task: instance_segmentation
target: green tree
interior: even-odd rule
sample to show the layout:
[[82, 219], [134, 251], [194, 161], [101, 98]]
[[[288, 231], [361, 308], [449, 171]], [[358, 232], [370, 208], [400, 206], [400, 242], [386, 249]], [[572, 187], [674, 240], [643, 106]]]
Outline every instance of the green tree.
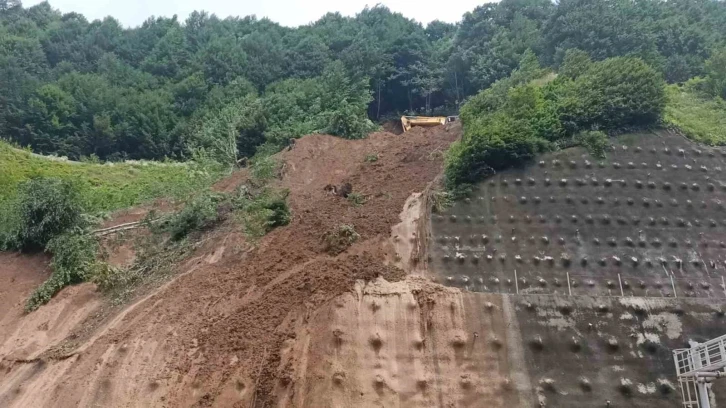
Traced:
[[714, 96], [718, 96], [726, 100], [726, 48], [714, 51], [712, 55], [706, 62], [705, 69], [707, 74], [706, 79], [706, 85], [709, 93]]
[[562, 77], [570, 79], [575, 79], [589, 70], [592, 64], [590, 57], [585, 51], [573, 48], [566, 51], [566, 53], [562, 63], [557, 73]]
[[665, 104], [665, 84], [661, 75], [639, 58], [617, 57], [593, 64], [590, 69], [569, 84], [565, 84], [559, 104], [560, 119], [565, 127], [573, 133], [579, 130], [602, 129], [610, 130], [651, 125], [660, 120]]

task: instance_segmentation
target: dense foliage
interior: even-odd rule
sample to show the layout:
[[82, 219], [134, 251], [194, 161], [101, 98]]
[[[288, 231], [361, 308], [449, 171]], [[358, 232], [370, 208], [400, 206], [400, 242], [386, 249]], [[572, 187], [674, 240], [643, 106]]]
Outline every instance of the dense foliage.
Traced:
[[[202, 148], [227, 163], [253, 154], [262, 143], [278, 147], [305, 133], [320, 132], [358, 138], [371, 129], [368, 119], [377, 120], [407, 112], [455, 112], [465, 99], [509, 76], [529, 49], [546, 67], [570, 66], [576, 71], [583, 55], [598, 61], [612, 57], [637, 56], [661, 73], [668, 82], [677, 83], [720, 69], [722, 76], [712, 75], [711, 91], [724, 93], [724, 54], [713, 51], [726, 41], [726, 3], [713, 0], [561, 0], [509, 0], [485, 4], [464, 15], [458, 25], [435, 21], [424, 26], [380, 6], [365, 9], [352, 18], [330, 13], [313, 23], [293, 29], [252, 17], [222, 19], [204, 12], [193, 12], [184, 22], [174, 18], [150, 18], [138, 28], [124, 28], [112, 17], [90, 22], [77, 13], [62, 14], [46, 3], [24, 8], [18, 0], [0, 0], [0, 135], [40, 152], [77, 157], [94, 155], [104, 160], [183, 158]], [[567, 50], [582, 49], [582, 54], [566, 60]], [[575, 74], [561, 69], [563, 77]]]
[[6, 210], [16, 212], [14, 219], [19, 221], [6, 230], [5, 241], [0, 246], [28, 250], [42, 250], [55, 237], [84, 224], [82, 205], [77, 187], [70, 182], [53, 178], [40, 178], [27, 181], [20, 185], [16, 205]]
[[598, 154], [603, 154], [603, 135], [600, 131], [610, 132], [656, 125], [666, 104], [665, 84], [659, 73], [638, 58], [630, 57], [617, 57], [595, 62], [582, 57], [578, 51], [571, 51], [565, 59], [570, 67], [565, 67], [568, 74], [559, 76], [549, 75], [538, 66], [530, 54], [525, 54], [520, 67], [510, 77], [500, 81], [471, 99], [462, 109], [462, 119], [464, 123], [464, 136], [460, 142], [455, 143], [447, 155], [446, 178], [451, 188], [472, 183], [499, 170], [531, 160], [538, 153], [563, 145], [584, 144]]

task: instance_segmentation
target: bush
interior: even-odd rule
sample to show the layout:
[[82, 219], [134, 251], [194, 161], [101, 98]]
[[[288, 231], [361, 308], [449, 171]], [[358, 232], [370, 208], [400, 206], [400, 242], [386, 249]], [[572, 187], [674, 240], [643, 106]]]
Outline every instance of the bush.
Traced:
[[177, 241], [183, 239], [191, 233], [197, 231], [202, 231], [211, 227], [219, 222], [220, 218], [218, 212], [218, 204], [222, 197], [208, 192], [206, 192], [194, 198], [190, 201], [186, 203], [183, 209], [169, 218], [161, 228], [171, 234], [171, 239]]
[[606, 150], [610, 143], [607, 134], [601, 131], [584, 131], [577, 134], [574, 139], [576, 144], [580, 145], [586, 148], [590, 154], [594, 157], [601, 159], [605, 158]]
[[325, 246], [325, 250], [332, 255], [337, 255], [343, 252], [359, 239], [360, 239], [360, 236], [352, 225], [342, 224], [329, 231], [324, 234], [323, 239]]
[[561, 132], [550, 103], [545, 99], [542, 88], [534, 85], [523, 85], [511, 89], [496, 112], [482, 115], [469, 120], [465, 127], [465, 133], [462, 141], [453, 144], [447, 153], [445, 160], [445, 172], [447, 184], [450, 190], [458, 185], [473, 183], [502, 169], [523, 164], [533, 158], [536, 154], [549, 149], [550, 145], [547, 139], [556, 139]]
[[276, 191], [266, 188], [257, 193], [251, 193], [247, 188], [241, 188], [237, 197], [235, 198], [234, 203], [239, 212], [239, 217], [242, 222], [245, 231], [248, 236], [252, 238], [259, 238], [275, 228], [289, 224], [291, 220], [291, 214], [286, 199], [289, 193], [287, 190], [280, 191]]
[[11, 242], [17, 249], [28, 250], [42, 250], [54, 238], [75, 227], [84, 226], [83, 208], [78, 191], [75, 185], [70, 182], [52, 178], [36, 178], [23, 183], [19, 187], [19, 192], [14, 207], [10, 210], [16, 212], [14, 219], [17, 224], [9, 235], [15, 235], [5, 238]]
[[57, 293], [66, 286], [83, 282], [105, 267], [106, 265], [96, 260], [98, 245], [97, 239], [82, 229], [74, 229], [50, 239], [45, 250], [53, 255], [51, 265], [53, 272], [49, 278], [34, 291], [26, 303], [25, 311], [32, 311], [45, 304]]

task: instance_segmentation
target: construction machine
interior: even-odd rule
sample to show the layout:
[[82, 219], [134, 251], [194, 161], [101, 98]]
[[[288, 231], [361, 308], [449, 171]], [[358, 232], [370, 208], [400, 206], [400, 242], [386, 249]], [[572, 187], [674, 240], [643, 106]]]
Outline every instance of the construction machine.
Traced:
[[401, 119], [402, 125], [404, 132], [409, 131], [412, 127], [417, 126], [430, 127], [442, 125], [453, 122], [458, 120], [458, 116], [438, 117], [412, 116], [403, 116]]

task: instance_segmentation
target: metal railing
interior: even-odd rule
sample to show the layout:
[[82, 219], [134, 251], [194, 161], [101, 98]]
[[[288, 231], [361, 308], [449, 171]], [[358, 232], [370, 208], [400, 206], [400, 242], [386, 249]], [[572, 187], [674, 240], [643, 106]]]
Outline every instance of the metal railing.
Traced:
[[674, 350], [674, 360], [678, 377], [696, 377], [700, 374], [705, 373], [713, 373], [726, 367], [726, 335], [695, 345], [691, 348]]
[[699, 393], [697, 385], [697, 381], [695, 377], [684, 377], [679, 379], [683, 404], [683, 408], [702, 408], [699, 399]]

